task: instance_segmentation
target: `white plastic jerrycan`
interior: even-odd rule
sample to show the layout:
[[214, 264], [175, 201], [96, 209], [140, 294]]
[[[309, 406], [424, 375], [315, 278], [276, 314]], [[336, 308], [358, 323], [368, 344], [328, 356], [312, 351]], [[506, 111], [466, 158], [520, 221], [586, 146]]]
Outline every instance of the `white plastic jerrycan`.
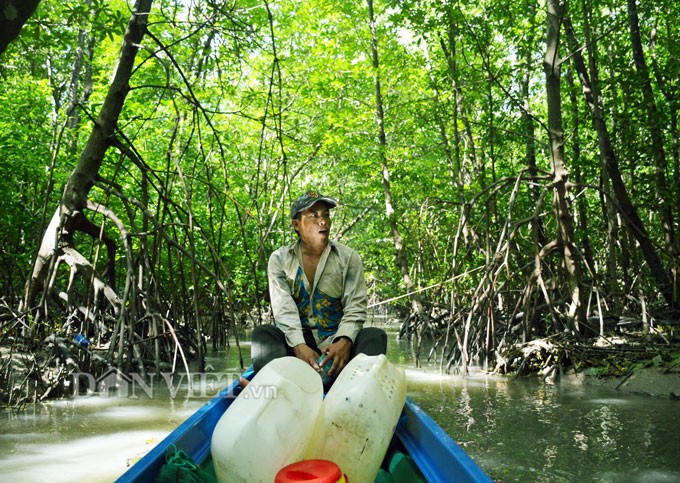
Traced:
[[384, 355], [372, 356], [357, 354], [343, 370], [328, 393], [322, 405], [314, 432], [306, 454], [306, 459], [324, 459], [332, 461], [338, 465], [347, 476], [349, 482], [364, 483], [374, 481], [393, 435], [406, 398], [406, 378], [403, 370], [389, 362]]
[[316, 421], [323, 399], [323, 390], [320, 375], [307, 364], [294, 357], [284, 357], [273, 360], [260, 370], [219, 420], [212, 436], [211, 451], [217, 478], [220, 483], [249, 482], [266, 482], [271, 483], [279, 470], [289, 464], [302, 459]]

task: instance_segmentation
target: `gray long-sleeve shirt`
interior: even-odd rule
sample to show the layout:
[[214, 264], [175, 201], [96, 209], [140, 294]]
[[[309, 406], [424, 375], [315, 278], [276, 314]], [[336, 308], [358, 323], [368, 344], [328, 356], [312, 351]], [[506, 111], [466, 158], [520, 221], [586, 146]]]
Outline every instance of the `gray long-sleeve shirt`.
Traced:
[[302, 329], [316, 329], [318, 342], [330, 341], [341, 336], [347, 337], [354, 342], [356, 336], [361, 329], [366, 318], [367, 308], [367, 294], [362, 261], [357, 252], [349, 247], [338, 242], [330, 241], [320, 258], [314, 281], [310, 283], [303, 270], [301, 250], [301, 243], [298, 239], [293, 244], [279, 248], [270, 257], [268, 267], [269, 288], [272, 308], [276, 324], [285, 334], [287, 343], [292, 347], [305, 342]]

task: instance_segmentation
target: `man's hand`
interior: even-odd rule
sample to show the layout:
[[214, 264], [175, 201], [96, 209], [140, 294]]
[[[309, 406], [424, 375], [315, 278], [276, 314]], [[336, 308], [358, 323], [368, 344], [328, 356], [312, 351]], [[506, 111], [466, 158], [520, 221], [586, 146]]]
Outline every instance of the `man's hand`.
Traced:
[[348, 337], [340, 337], [324, 349], [324, 359], [319, 363], [322, 367], [328, 359], [332, 359], [332, 366], [328, 373], [330, 376], [337, 376], [347, 364], [350, 358], [352, 342]]
[[320, 368], [317, 361], [320, 355], [310, 347], [306, 344], [302, 343], [297, 345], [293, 348], [294, 350], [295, 356], [311, 366], [314, 369], [318, 372]]

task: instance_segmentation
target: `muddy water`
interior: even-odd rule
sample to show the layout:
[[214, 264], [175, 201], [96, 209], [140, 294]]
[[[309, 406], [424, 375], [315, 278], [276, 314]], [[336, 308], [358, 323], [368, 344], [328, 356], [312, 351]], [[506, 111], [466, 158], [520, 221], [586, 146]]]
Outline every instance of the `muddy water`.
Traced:
[[[397, 343], [392, 333], [387, 357], [406, 369], [410, 397], [423, 407], [480, 465], [496, 481], [524, 481], [680, 482], [680, 403], [672, 401], [624, 394], [595, 387], [549, 385], [490, 376], [474, 371], [471, 376], [440, 375], [435, 364], [425, 363], [417, 369], [412, 363], [412, 349], [404, 342]], [[149, 381], [132, 378], [107, 394], [99, 390], [90, 396], [30, 406], [23, 410], [0, 412], [0, 472], [2, 481], [43, 482], [112, 481], [137, 459], [239, 374], [237, 353], [233, 350], [211, 354], [207, 361], [208, 372], [193, 377], [189, 386], [187, 376]], [[93, 383], [86, 378], [81, 378], [81, 384]]]

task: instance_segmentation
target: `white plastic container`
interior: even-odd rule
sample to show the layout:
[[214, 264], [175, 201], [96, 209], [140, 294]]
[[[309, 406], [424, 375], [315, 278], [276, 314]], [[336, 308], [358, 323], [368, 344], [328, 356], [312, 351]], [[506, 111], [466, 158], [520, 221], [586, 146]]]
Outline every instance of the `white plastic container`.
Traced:
[[315, 424], [323, 399], [323, 390], [320, 375], [308, 365], [294, 357], [284, 357], [272, 361], [259, 371], [217, 423], [211, 440], [211, 451], [217, 478], [220, 483], [249, 482], [264, 482], [271, 483], [279, 470], [289, 464], [302, 459]]
[[311, 441], [306, 454], [306, 459], [324, 459], [332, 461], [338, 465], [347, 476], [349, 482], [363, 483], [374, 481], [393, 435], [406, 398], [406, 378], [403, 370], [390, 363], [384, 355], [372, 356], [358, 354], [342, 371], [324, 400]]

